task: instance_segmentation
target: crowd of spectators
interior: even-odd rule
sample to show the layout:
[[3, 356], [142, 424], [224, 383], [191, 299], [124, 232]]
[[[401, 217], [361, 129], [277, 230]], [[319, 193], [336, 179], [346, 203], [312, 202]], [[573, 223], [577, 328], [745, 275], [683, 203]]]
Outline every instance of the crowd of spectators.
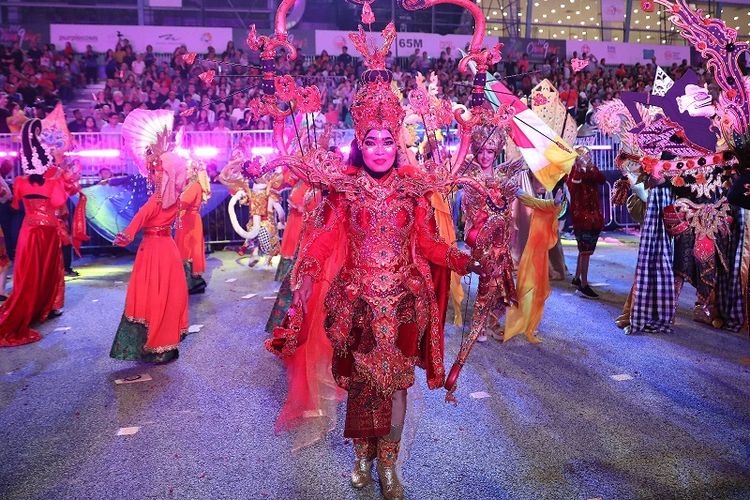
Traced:
[[[24, 51], [16, 43], [11, 47], [0, 47], [0, 85], [8, 99], [5, 105], [0, 100], [0, 113], [12, 114], [14, 106], [21, 106], [27, 113], [42, 116], [59, 100], [68, 101], [73, 98], [75, 88], [104, 81], [104, 88], [91, 96], [91, 106], [74, 109], [69, 127], [72, 132], [118, 132], [125, 116], [135, 108], [167, 109], [175, 113], [177, 125], [196, 131], [253, 130], [270, 128], [269, 118], [253, 114], [249, 101], [259, 93], [260, 66], [257, 52], [235, 48], [231, 41], [220, 54], [211, 48], [191, 66], [182, 57], [189, 51], [184, 46], [177, 48], [170, 58], [155, 54], [151, 45], [142, 53], [135, 52], [128, 40], [123, 38], [102, 57], [89, 46], [84, 53], [75, 53], [69, 43], [62, 51], [51, 44], [41, 47], [33, 43]], [[616, 97], [623, 90], [648, 91], [654, 79], [656, 64], [612, 66], [592, 55], [580, 54], [591, 61], [584, 71], [574, 74], [569, 60], [551, 54], [544, 62], [532, 64], [526, 53], [517, 58], [510, 56], [490, 70], [499, 78], [505, 78], [506, 85], [519, 96], [525, 95], [544, 78], [550, 79], [560, 92], [561, 97], [581, 124], [591, 106]], [[281, 73], [297, 75], [299, 85], [319, 85], [323, 98], [323, 112], [326, 122], [345, 128], [351, 126], [350, 107], [354, 97], [358, 72], [364, 69], [360, 59], [349, 54], [347, 47], [342, 47], [340, 54], [332, 55], [324, 51], [316, 57], [300, 58], [292, 63], [280, 58], [278, 65]], [[417, 49], [411, 56], [395, 59], [389, 54], [387, 61], [400, 88], [407, 90], [414, 87], [416, 73], [435, 73], [444, 96], [458, 102], [467, 102], [471, 89], [470, 81], [457, 71], [457, 59], [448, 47], [437, 59]], [[689, 68], [687, 60], [665, 69], [675, 80]], [[197, 76], [209, 67], [221, 76], [208, 86]], [[8, 132], [6, 123], [0, 115], [0, 133]], [[707, 76], [703, 68], [696, 68], [700, 75]]]

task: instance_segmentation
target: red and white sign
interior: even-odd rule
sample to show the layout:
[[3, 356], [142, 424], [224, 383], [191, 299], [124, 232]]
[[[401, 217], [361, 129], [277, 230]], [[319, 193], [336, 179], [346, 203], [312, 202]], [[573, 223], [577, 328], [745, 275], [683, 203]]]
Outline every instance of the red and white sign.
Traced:
[[110, 49], [114, 49], [118, 40], [118, 33], [130, 42], [136, 52], [144, 52], [147, 45], [153, 45], [154, 52], [161, 53], [173, 52], [180, 45], [185, 45], [190, 52], [206, 53], [208, 47], [213, 46], [219, 53], [225, 49], [227, 42], [232, 40], [232, 29], [219, 27], [182, 27], [160, 26], [106, 25], [80, 25], [50, 24], [50, 42], [59, 47], [64, 47], [66, 42], [70, 42], [75, 50], [81, 52], [85, 51], [87, 45], [91, 45], [95, 52], [105, 52]]
[[665, 68], [675, 63], [679, 64], [684, 60], [690, 61], [690, 46], [675, 46], [652, 44], [628, 43], [594, 41], [578, 40], [568, 40], [566, 44], [568, 57], [572, 57], [574, 52], [581, 58], [583, 53], [592, 54], [600, 61], [605, 58], [606, 64], [620, 64], [633, 65], [637, 63], [645, 64], [652, 62], [652, 58], [656, 57], [656, 63]]

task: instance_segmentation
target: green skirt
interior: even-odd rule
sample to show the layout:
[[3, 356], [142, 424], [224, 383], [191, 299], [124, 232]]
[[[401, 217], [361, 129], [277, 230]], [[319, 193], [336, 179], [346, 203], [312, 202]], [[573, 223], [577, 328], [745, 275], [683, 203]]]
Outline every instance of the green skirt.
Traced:
[[110, 353], [111, 358], [122, 360], [140, 361], [152, 363], [164, 363], [177, 359], [179, 356], [178, 350], [174, 349], [161, 353], [148, 352], [144, 350], [147, 339], [147, 327], [143, 324], [134, 322], [129, 320], [123, 315], [119, 324], [113, 344]]

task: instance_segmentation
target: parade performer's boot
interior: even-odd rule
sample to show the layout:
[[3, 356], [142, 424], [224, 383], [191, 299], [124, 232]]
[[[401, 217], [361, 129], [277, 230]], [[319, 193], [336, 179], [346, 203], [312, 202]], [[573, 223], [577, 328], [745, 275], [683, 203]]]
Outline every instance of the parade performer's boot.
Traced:
[[404, 489], [397, 475], [396, 464], [398, 457], [400, 442], [389, 441], [383, 438], [379, 438], [377, 444], [378, 463], [377, 467], [382, 496], [388, 500], [402, 500], [404, 497]]
[[376, 455], [377, 449], [377, 442], [376, 438], [355, 438], [353, 441], [355, 456], [355, 462], [351, 477], [351, 483], [354, 488], [361, 489], [368, 485], [372, 482], [372, 469], [373, 461]]

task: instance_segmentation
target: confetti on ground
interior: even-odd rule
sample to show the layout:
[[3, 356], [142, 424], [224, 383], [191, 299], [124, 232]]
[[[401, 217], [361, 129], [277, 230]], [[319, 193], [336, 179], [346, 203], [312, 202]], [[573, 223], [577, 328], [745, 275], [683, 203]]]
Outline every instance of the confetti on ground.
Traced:
[[205, 326], [202, 324], [193, 324], [195, 325], [190, 325], [188, 329], [188, 333], [197, 333]]
[[145, 374], [140, 374], [127, 377], [120, 379], [116, 379], [115, 382], [116, 385], [139, 383], [153, 380], [151, 376], [147, 373], [143, 373]]
[[591, 283], [590, 286], [597, 287], [609, 286], [608, 285], [610, 284], [607, 282], [601, 282], [597, 283]]
[[124, 284], [124, 281], [121, 281], [117, 280], [119, 281], [114, 281], [114, 284], [115, 286]]
[[72, 329], [72, 327], [67, 326], [65, 327], [58, 327], [53, 330], [54, 332], [63, 331], [68, 331]]
[[568, 292], [564, 292], [566, 293], [562, 293], [561, 296], [572, 296], [575, 294]]
[[140, 427], [134, 426], [136, 427], [125, 427], [118, 429], [117, 433], [115, 434], [118, 436], [122, 436], [133, 435], [137, 433], [139, 431]]
[[99, 299], [94, 299], [93, 298], [92, 303], [96, 303], [99, 302]]
[[610, 378], [616, 381], [623, 381], [632, 380], [633, 378], [631, 375], [627, 374], [616, 374], [618, 375], [614, 375], [610, 376]]
[[477, 391], [479, 392], [474, 392], [470, 394], [470, 398], [471, 397], [475, 399], [479, 399], [490, 398], [490, 394], [484, 391]]
[[229, 278], [231, 279], [226, 279], [225, 282], [228, 283], [232, 283], [237, 281], [237, 278]]
[[265, 296], [264, 295], [263, 300], [275, 300], [276, 298], [276, 296]]
[[243, 299], [250, 299], [256, 296], [258, 294], [248, 294], [241, 297]]

